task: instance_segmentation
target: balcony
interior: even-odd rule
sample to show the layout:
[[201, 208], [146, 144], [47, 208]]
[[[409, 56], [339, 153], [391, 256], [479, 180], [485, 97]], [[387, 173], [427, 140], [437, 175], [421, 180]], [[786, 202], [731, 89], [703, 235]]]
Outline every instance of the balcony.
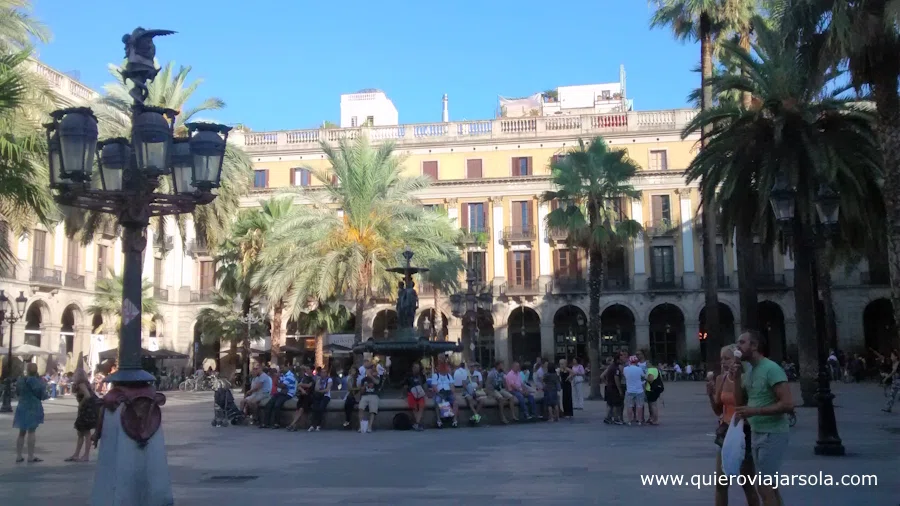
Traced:
[[187, 242], [186, 250], [188, 255], [193, 256], [200, 256], [207, 255], [209, 250], [205, 239], [200, 239], [194, 238]]
[[628, 277], [616, 276], [606, 277], [603, 283], [603, 290], [608, 292], [627, 291], [631, 289], [631, 281]]
[[487, 227], [472, 227], [470, 228], [461, 228], [462, 233], [462, 237], [461, 241], [464, 245], [482, 247], [486, 247], [490, 240], [490, 229]]
[[65, 286], [72, 288], [85, 289], [85, 277], [86, 276], [71, 272], [65, 272]]
[[399, 147], [451, 142], [534, 139], [550, 135], [554, 136], [589, 137], [611, 133], [648, 132], [669, 132], [678, 133], [696, 116], [696, 110], [690, 109], [669, 110], [602, 113], [591, 113], [580, 115], [555, 115], [535, 117], [510, 117], [442, 123], [411, 124], [391, 126], [315, 129], [260, 132], [249, 132], [235, 131], [228, 137], [250, 154], [303, 150], [318, 151], [321, 142], [336, 143], [343, 139], [353, 139], [366, 135], [372, 143], [395, 142]]
[[[160, 288], [155, 286], [153, 289], [153, 297], [159, 301], [167, 302], [169, 299], [169, 294], [167, 289]], [[193, 302], [193, 296], [192, 299]]]
[[680, 291], [684, 290], [683, 277], [679, 277], [657, 278], [653, 276], [647, 279], [647, 283], [648, 291], [654, 292], [675, 291]]
[[211, 302], [213, 294], [213, 289], [202, 289], [200, 290], [196, 290], [191, 292], [191, 302]]
[[72, 77], [66, 74], [59, 72], [52, 68], [36, 60], [29, 60], [29, 64], [33, 72], [45, 79], [50, 88], [54, 91], [61, 102], [67, 107], [80, 105], [95, 100], [99, 95], [95, 91], [82, 84]]
[[559, 227], [553, 227], [548, 229], [548, 237], [552, 240], [558, 242], [563, 242], [567, 240], [569, 236], [569, 233], [567, 229]]
[[583, 278], [569, 277], [558, 277], [551, 280], [551, 293], [559, 295], [580, 294], [588, 293], [588, 287], [587, 280]]
[[154, 241], [153, 247], [156, 252], [164, 252], [171, 251], [174, 247], [174, 238], [170, 235], [165, 235], [161, 236], [157, 236]]
[[0, 278], [13, 280], [17, 279], [16, 265], [7, 265], [9, 266], [0, 265]]
[[103, 221], [100, 227], [99, 231], [103, 237], [110, 239], [116, 238], [117, 234], [117, 226], [114, 222], [110, 221]]
[[860, 272], [860, 283], [864, 285], [873, 286], [890, 286], [890, 280], [889, 271], [886, 269], [884, 270], [866, 271]]
[[506, 227], [503, 232], [503, 240], [507, 242], [528, 241], [533, 241], [536, 237], [535, 229], [530, 226], [521, 226], [517, 227]]
[[415, 286], [415, 290], [420, 297], [425, 296], [429, 297], [433, 297], [436, 291], [434, 285], [430, 283], [417, 283]]
[[31, 281], [43, 286], [62, 286], [62, 272], [59, 270], [35, 266], [31, 268], [31, 275], [30, 279]]
[[678, 227], [671, 219], [660, 219], [658, 220], [652, 220], [645, 223], [644, 228], [647, 235], [651, 237], [655, 237], [670, 236], [674, 234]]
[[[720, 275], [717, 278], [717, 288], [722, 289], [728, 289], [732, 288], [730, 281], [730, 276]], [[706, 288], [706, 282], [705, 278], [701, 278], [701, 288]]]
[[510, 281], [501, 286], [500, 293], [502, 295], [512, 296], [533, 295], [538, 295], [540, 292], [538, 279], [528, 280]]
[[785, 289], [787, 286], [784, 274], [777, 274], [769, 272], [756, 273], [755, 279], [758, 290], [762, 290]]

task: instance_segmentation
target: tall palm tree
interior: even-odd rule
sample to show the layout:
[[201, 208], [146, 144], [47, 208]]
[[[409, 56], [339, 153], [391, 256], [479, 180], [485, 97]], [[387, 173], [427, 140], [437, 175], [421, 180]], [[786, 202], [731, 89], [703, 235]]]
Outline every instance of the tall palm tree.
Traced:
[[324, 339], [326, 335], [340, 331], [350, 318], [351, 314], [347, 308], [333, 300], [328, 301], [320, 301], [312, 305], [312, 309], [294, 316], [299, 332], [316, 336], [315, 362], [316, 366], [324, 366]]
[[[104, 324], [104, 332], [117, 332], [121, 329], [122, 307], [123, 300], [122, 296], [123, 280], [123, 275], [115, 275], [111, 269], [109, 277], [97, 279], [93, 302], [85, 311], [92, 316], [102, 316]], [[159, 307], [152, 295], [153, 284], [149, 280], [143, 279], [142, 284], [141, 311], [142, 327], [149, 328], [155, 316], [159, 314]]]
[[51, 38], [50, 30], [42, 23], [30, 14], [32, 1], [26, 0], [0, 0], [0, 54], [16, 53], [30, 46], [35, 42], [47, 43]]
[[307, 192], [313, 202], [309, 205], [295, 207], [291, 214], [278, 225], [261, 256], [265, 271], [264, 286], [267, 292], [285, 294], [286, 309], [292, 314], [307, 311], [310, 300], [325, 300], [346, 296], [356, 301], [356, 338], [362, 339], [363, 308], [372, 300], [373, 291], [387, 291], [397, 278], [385, 269], [401, 264], [403, 250], [408, 247], [424, 258], [450, 258], [461, 254], [455, 245], [459, 232], [445, 216], [424, 209], [414, 194], [430, 185], [428, 177], [403, 177], [402, 158], [395, 155], [393, 143], [385, 143], [373, 148], [363, 136], [355, 140], [343, 140], [335, 147], [323, 142], [322, 149], [331, 166], [329, 171], [309, 169], [324, 186], [324, 192]]
[[[230, 227], [238, 210], [240, 197], [248, 192], [251, 184], [252, 165], [248, 156], [239, 147], [228, 144], [223, 165], [221, 186], [218, 190], [216, 199], [210, 204], [197, 207], [192, 214], [196, 237], [204, 239], [213, 248], [228, 239]], [[194, 101], [193, 95], [202, 83], [201, 79], [188, 81], [191, 67], [181, 66], [176, 71], [173, 61], [161, 68], [158, 75], [148, 86], [149, 94], [146, 104], [173, 109], [179, 112], [175, 124], [175, 135], [183, 135], [189, 122], [202, 121], [201, 115], [206, 112], [219, 110], [225, 107], [225, 102], [218, 98], [205, 98], [191, 108], [187, 104]], [[121, 75], [121, 67], [110, 65], [109, 71], [116, 81], [104, 86], [106, 94], [95, 101], [94, 108], [99, 120], [101, 135], [105, 137], [129, 137], [131, 128], [130, 110], [133, 100], [128, 93], [130, 88]], [[109, 215], [71, 211], [67, 221], [67, 229], [70, 235], [78, 233], [85, 244], [91, 242], [96, 232], [105, 222], [114, 220]], [[164, 236], [163, 219], [154, 219], [151, 224], [158, 237]], [[184, 218], [176, 220], [180, 234], [184, 238]], [[160, 191], [168, 191], [168, 180], [164, 180]]]
[[[560, 205], [546, 216], [547, 227], [568, 230], [568, 240], [570, 244], [587, 250], [589, 263], [589, 294], [588, 335], [591, 346], [591, 369], [600, 372], [599, 351], [601, 325], [600, 318], [600, 301], [604, 280], [605, 252], [611, 247], [625, 244], [640, 233], [640, 223], [626, 218], [617, 205], [625, 199], [640, 199], [641, 193], [630, 183], [640, 167], [628, 157], [624, 150], [611, 149], [602, 137], [597, 137], [588, 144], [582, 139], [562, 157], [551, 163], [551, 180], [556, 189], [544, 193], [543, 201], [557, 201]], [[599, 396], [600, 374], [592, 374], [591, 391], [592, 396]]]
[[[671, 27], [676, 38], [682, 41], [695, 40], [700, 41], [701, 99], [701, 110], [707, 110], [713, 106], [713, 94], [710, 82], [713, 76], [713, 54], [716, 35], [722, 30], [720, 0], [657, 0], [655, 12], [651, 20], [651, 27]], [[707, 328], [719, 329], [718, 285], [713, 281], [718, 279], [718, 272], [716, 250], [716, 208], [708, 201], [702, 208], [702, 253], [704, 276], [706, 281], [705, 313]], [[716, 331], [711, 336], [706, 359], [709, 370], [715, 370], [719, 355], [717, 344], [721, 344], [722, 338]], [[709, 128], [704, 128], [701, 132], [701, 146], [705, 147], [709, 140]]]
[[[869, 91], [868, 97], [876, 104], [877, 132], [886, 167], [883, 189], [888, 220], [887, 228], [892, 300], [895, 321], [900, 322], [900, 90], [900, 0], [862, 0], [850, 2], [843, 0], [774, 0], [773, 13], [794, 31], [815, 37], [821, 32], [826, 35], [832, 59], [837, 63], [848, 63], [851, 81], [857, 89]], [[900, 347], [900, 335], [894, 337], [894, 348]]]
[[[817, 367], [814, 297], [810, 282], [815, 253], [809, 245], [815, 240], [812, 234], [815, 196], [821, 184], [840, 189], [842, 230], [865, 231], [865, 235], [875, 235], [876, 214], [884, 209], [870, 197], [877, 194], [882, 162], [872, 124], [873, 116], [863, 108], [842, 97], [842, 88], [829, 92], [838, 76], [823, 63], [821, 43], [802, 43], [788, 33], [769, 28], [760, 18], [753, 24], [757, 39], [750, 52], [734, 43], [725, 43], [725, 49], [748, 69], [747, 75], [727, 75], [716, 78], [711, 83], [717, 91], [750, 91], [755, 98], [749, 110], [735, 103], [724, 103], [699, 114], [684, 131], [688, 132], [711, 128], [710, 142], [692, 162], [687, 173], [688, 182], [699, 180], [704, 201], [713, 202], [722, 209], [723, 222], [729, 230], [736, 226], [740, 214], [752, 208], [756, 227], [765, 240], [772, 240], [775, 233], [768, 213], [770, 190], [779, 177], [785, 177], [796, 190], [797, 207], [793, 231], [793, 249], [795, 261], [795, 297], [801, 382], [804, 404], [813, 405]], [[749, 202], [747, 188], [755, 187], [755, 203]]]
[[49, 225], [55, 215], [56, 207], [47, 188], [49, 176], [46, 169], [46, 144], [37, 119], [42, 108], [36, 98], [42, 96], [46, 90], [29, 78], [23, 65], [30, 54], [27, 50], [11, 54], [0, 55], [0, 221], [5, 222], [0, 239], [0, 270], [14, 265], [15, 259], [6, 232], [11, 232], [16, 236], [31, 228], [37, 221]]
[[248, 342], [263, 339], [268, 332], [268, 328], [265, 320], [250, 325], [248, 330], [248, 325], [239, 320], [240, 314], [234, 310], [234, 297], [218, 289], [213, 295], [210, 305], [203, 308], [198, 312], [196, 325], [201, 333], [201, 343], [209, 346], [217, 341], [231, 344], [228, 356], [232, 359], [237, 356], [237, 344], [245, 340]]

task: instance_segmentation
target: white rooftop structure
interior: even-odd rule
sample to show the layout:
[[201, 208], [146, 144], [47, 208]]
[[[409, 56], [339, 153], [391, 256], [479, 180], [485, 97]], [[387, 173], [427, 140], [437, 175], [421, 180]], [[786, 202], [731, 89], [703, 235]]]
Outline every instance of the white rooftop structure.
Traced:
[[556, 97], [549, 96], [544, 93], [536, 93], [527, 97], [511, 99], [500, 97], [500, 116], [507, 117], [542, 116], [563, 115], [579, 115], [597, 113], [624, 112], [633, 110], [633, 101], [626, 98], [625, 75], [624, 66], [620, 66], [620, 82], [567, 86], [561, 86], [556, 89]]
[[374, 89], [364, 89], [354, 93], [341, 95], [341, 107], [340, 128], [348, 128], [366, 126], [395, 126], [399, 124], [398, 112], [393, 103], [382, 90]]

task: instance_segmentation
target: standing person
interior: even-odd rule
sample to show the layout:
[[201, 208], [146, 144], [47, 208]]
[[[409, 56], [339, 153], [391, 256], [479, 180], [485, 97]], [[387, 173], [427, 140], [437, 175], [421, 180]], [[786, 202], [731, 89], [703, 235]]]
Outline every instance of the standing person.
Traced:
[[573, 408], [576, 410], [584, 410], [584, 390], [585, 376], [586, 374], [584, 366], [580, 364], [577, 358], [573, 358], [571, 370], [572, 374], [572, 386]]
[[42, 401], [47, 399], [47, 387], [43, 380], [39, 377], [37, 364], [29, 362], [26, 366], [26, 375], [21, 377], [17, 380], [18, 404], [14, 416], [13, 427], [19, 429], [16, 445], [16, 463], [24, 462], [23, 451], [25, 447], [27, 438], [27, 454], [29, 463], [43, 462], [41, 458], [35, 457], [35, 431], [44, 421], [44, 413]]
[[64, 460], [68, 462], [88, 462], [90, 453], [92, 432], [96, 427], [99, 419], [100, 409], [100, 399], [96, 394], [91, 386], [86, 373], [81, 366], [74, 373], [72, 386], [78, 405], [77, 415], [74, 425], [77, 435], [76, 449], [72, 456]]
[[413, 362], [411, 370], [405, 381], [405, 389], [407, 392], [407, 403], [413, 413], [414, 420], [413, 427], [414, 431], [422, 431], [424, 428], [421, 423], [425, 408], [425, 402], [427, 395], [425, 388], [426, 384], [426, 378], [422, 371], [420, 362]]
[[[757, 472], [766, 475], [773, 475], [779, 471], [789, 440], [789, 421], [787, 415], [793, 411], [793, 403], [785, 372], [778, 364], [764, 357], [760, 352], [761, 336], [755, 331], [746, 331], [739, 338], [737, 343], [742, 355], [741, 360], [745, 361], [742, 374], [743, 386], [747, 394], [747, 406], [736, 406], [734, 416], [745, 419], [749, 422], [751, 429], [751, 447], [754, 464]], [[757, 490], [764, 506], [776, 506], [782, 504], [779, 490], [769, 485], [759, 484]]]
[[629, 414], [629, 424], [634, 426], [635, 422], [638, 426], [642, 425], [643, 415], [643, 407], [645, 399], [644, 394], [644, 384], [646, 377], [643, 371], [638, 365], [638, 359], [635, 355], [628, 358], [629, 365], [624, 368], [623, 373], [625, 380], [625, 409]]
[[647, 425], [658, 425], [659, 422], [658, 401], [664, 389], [660, 368], [655, 365], [652, 361], [648, 360], [646, 362], [647, 367], [646, 374], [645, 397], [648, 408], [648, 414]]
[[365, 432], [368, 433], [372, 432], [379, 405], [379, 394], [382, 378], [377, 372], [376, 368], [370, 364], [367, 369], [361, 385], [362, 393], [359, 404], [359, 411], [360, 427], [359, 432], [363, 432], [363, 420], [368, 420]]
[[572, 385], [573, 373], [565, 359], [560, 359], [557, 371], [559, 375], [562, 395], [561, 396], [561, 414], [563, 418], [569, 418], [573, 417], [573, 392]]
[[546, 371], [542, 378], [544, 390], [544, 404], [547, 408], [548, 412], [548, 420], [552, 422], [558, 422], [560, 413], [559, 400], [560, 379], [555, 366], [552, 362], [548, 362]]
[[884, 380], [885, 384], [891, 384], [891, 393], [890, 397], [882, 411], [889, 413], [892, 411], [892, 407], [897, 398], [900, 393], [900, 355], [897, 350], [892, 350], [890, 354], [891, 368]]
[[359, 393], [361, 389], [359, 384], [358, 377], [359, 373], [357, 368], [351, 367], [349, 371], [349, 376], [346, 377], [347, 393], [344, 404], [345, 421], [342, 426], [345, 428], [351, 428], [352, 415], [359, 401]]
[[55, 400], [58, 394], [59, 372], [55, 371], [48, 374], [46, 382], [47, 381], [49, 385], [50, 395], [49, 400]]
[[313, 397], [313, 403], [312, 407], [313, 417], [312, 423], [307, 432], [320, 431], [323, 421], [326, 409], [331, 399], [331, 393], [333, 382], [329, 369], [318, 367], [316, 370], [316, 384]]
[[[743, 404], [743, 390], [739, 387], [741, 380], [742, 370], [734, 355], [738, 345], [732, 344], [723, 347], [720, 353], [721, 371], [719, 375], [709, 380], [707, 384], [707, 393], [714, 413], [720, 417], [716, 435], [715, 443], [718, 447], [716, 461], [716, 474], [723, 474], [721, 455], [721, 447], [737, 406]], [[741, 465], [741, 474], [749, 478], [755, 475], [755, 471], [751, 453], [750, 431], [745, 425], [746, 449], [745, 458]], [[715, 506], [728, 506], [728, 483], [722, 484], [716, 482]], [[759, 506], [759, 499], [756, 490], [748, 479], [742, 487], [747, 500], [748, 506]]]

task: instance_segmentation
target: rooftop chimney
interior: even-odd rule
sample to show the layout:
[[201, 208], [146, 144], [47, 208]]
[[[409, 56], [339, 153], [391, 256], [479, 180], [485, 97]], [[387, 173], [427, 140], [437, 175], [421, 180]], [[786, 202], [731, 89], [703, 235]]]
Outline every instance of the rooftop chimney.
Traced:
[[449, 122], [448, 99], [448, 95], [444, 93], [442, 100], [442, 122], [447, 123]]

